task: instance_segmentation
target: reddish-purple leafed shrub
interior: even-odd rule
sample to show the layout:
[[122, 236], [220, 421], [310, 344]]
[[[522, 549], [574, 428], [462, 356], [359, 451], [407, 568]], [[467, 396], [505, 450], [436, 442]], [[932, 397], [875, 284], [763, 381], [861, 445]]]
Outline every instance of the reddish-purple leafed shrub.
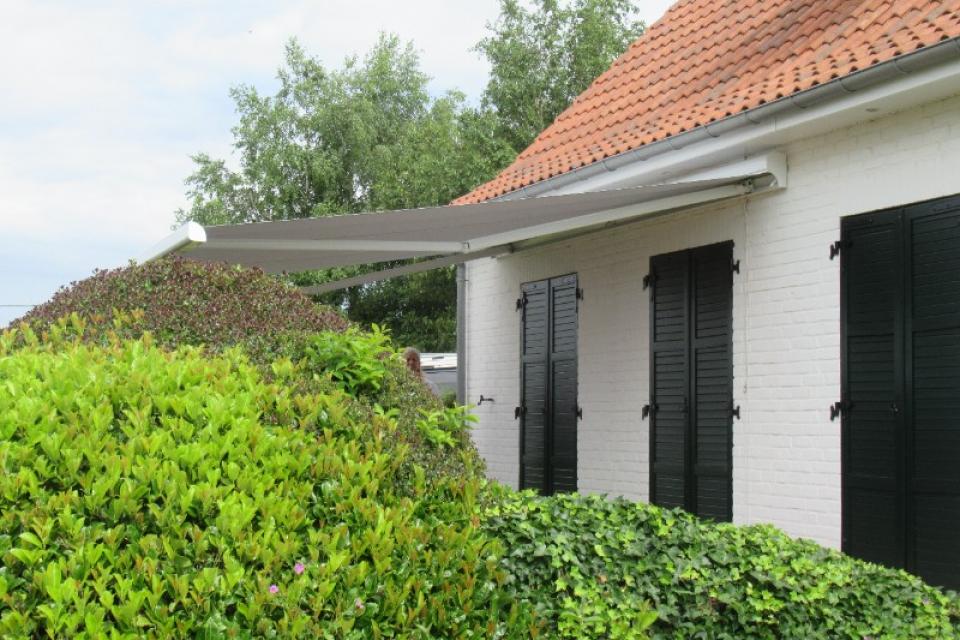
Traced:
[[129, 312], [140, 309], [144, 315], [136, 322], [136, 332], [150, 331], [159, 344], [173, 348], [181, 344], [204, 345], [215, 352], [236, 345], [244, 345], [252, 355], [270, 356], [280, 351], [277, 345], [291, 335], [346, 329], [350, 322], [333, 309], [317, 305], [298, 290], [258, 270], [172, 258], [111, 270], [98, 270], [91, 277], [62, 288], [47, 302], [35, 308], [21, 319], [40, 331], [63, 317], [75, 312], [96, 328], [108, 329], [113, 326], [114, 310]]

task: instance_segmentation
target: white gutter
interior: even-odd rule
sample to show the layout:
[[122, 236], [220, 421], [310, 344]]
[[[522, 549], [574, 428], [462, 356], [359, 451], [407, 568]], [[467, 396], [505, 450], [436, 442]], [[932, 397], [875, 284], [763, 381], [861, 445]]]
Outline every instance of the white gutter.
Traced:
[[960, 38], [953, 38], [769, 103], [672, 137], [664, 139], [508, 193], [491, 201], [621, 188], [643, 184], [659, 184], [737, 158], [742, 158], [803, 137], [807, 137], [864, 121], [920, 103], [929, 102], [960, 93]]
[[184, 252], [207, 241], [206, 231], [199, 223], [189, 221], [171, 234], [145, 252], [139, 261], [141, 263], [146, 263], [172, 253], [179, 252]]

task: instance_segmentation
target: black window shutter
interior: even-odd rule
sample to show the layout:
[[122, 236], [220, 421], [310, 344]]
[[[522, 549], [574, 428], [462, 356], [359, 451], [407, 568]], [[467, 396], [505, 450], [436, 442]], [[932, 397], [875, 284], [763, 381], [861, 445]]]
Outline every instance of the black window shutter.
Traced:
[[690, 318], [692, 413], [690, 417], [692, 424], [693, 444], [694, 510], [699, 516], [724, 521], [732, 520], [732, 410], [733, 382], [732, 359], [732, 243], [713, 245], [692, 251], [691, 288], [692, 308]]
[[651, 501], [662, 506], [683, 508], [703, 517], [729, 521], [732, 517], [732, 242], [657, 256], [651, 259], [651, 442]]
[[548, 341], [548, 280], [522, 284], [522, 292], [526, 303], [522, 305], [521, 340], [521, 452], [520, 486], [524, 489], [535, 489], [542, 492], [547, 492], [547, 466], [546, 443], [547, 421], [547, 381], [549, 348]]
[[901, 213], [894, 212], [845, 219], [841, 226], [841, 276], [843, 330], [841, 338], [844, 365], [842, 374], [844, 407], [842, 432], [843, 450], [843, 534], [845, 551], [863, 559], [894, 566], [904, 566], [903, 512], [904, 500], [902, 489], [904, 434], [902, 415], [894, 407], [902, 406], [903, 370], [903, 350], [898, 336], [902, 330], [898, 309], [902, 307], [903, 250], [900, 239]]
[[689, 370], [688, 357], [688, 299], [689, 259], [685, 252], [658, 256], [651, 259], [651, 271], [654, 276], [651, 297], [651, 403], [650, 494], [651, 502], [666, 507], [687, 507], [686, 495]]
[[906, 471], [908, 480], [906, 510], [908, 546], [907, 567], [931, 583], [960, 590], [960, 431], [960, 197], [912, 206], [907, 219], [907, 256], [910, 267], [906, 282], [905, 317], [907, 380], [904, 416], [908, 426]]
[[550, 280], [551, 316], [550, 349], [550, 378], [551, 428], [548, 432], [548, 441], [552, 454], [550, 462], [551, 492], [571, 492], [577, 489], [577, 337], [578, 328], [577, 305], [577, 275], [570, 275]]
[[578, 419], [577, 382], [578, 301], [576, 274], [522, 284], [523, 299], [521, 374], [521, 457], [520, 486], [548, 494], [577, 490], [577, 423]]
[[842, 415], [843, 550], [860, 558], [912, 571], [934, 585], [960, 589], [960, 545], [956, 544], [960, 523], [960, 196], [844, 219], [841, 228], [842, 391], [845, 409]]

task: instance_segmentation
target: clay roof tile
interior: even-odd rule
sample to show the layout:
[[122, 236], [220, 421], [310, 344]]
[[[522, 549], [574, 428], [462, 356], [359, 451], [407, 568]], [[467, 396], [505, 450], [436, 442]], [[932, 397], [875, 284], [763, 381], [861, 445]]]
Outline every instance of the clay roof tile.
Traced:
[[715, 0], [680, 0], [639, 39], [497, 177], [455, 201], [460, 204], [482, 201], [722, 119], [950, 38], [960, 37], [960, 0], [744, 0], [720, 3]]

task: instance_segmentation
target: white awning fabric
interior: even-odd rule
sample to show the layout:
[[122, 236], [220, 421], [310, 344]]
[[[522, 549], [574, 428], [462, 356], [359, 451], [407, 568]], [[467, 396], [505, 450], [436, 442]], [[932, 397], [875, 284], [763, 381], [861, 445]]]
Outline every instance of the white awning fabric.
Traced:
[[760, 163], [755, 159], [717, 177], [614, 190], [499, 201], [477, 204], [367, 213], [285, 221], [202, 227], [190, 222], [163, 241], [145, 257], [146, 261], [177, 252], [193, 259], [256, 266], [273, 273], [286, 272], [429, 257], [439, 257], [341, 282], [338, 286], [324, 285], [318, 292], [514, 251], [536, 244], [569, 237], [653, 215], [785, 186], [784, 159], [764, 157]]

